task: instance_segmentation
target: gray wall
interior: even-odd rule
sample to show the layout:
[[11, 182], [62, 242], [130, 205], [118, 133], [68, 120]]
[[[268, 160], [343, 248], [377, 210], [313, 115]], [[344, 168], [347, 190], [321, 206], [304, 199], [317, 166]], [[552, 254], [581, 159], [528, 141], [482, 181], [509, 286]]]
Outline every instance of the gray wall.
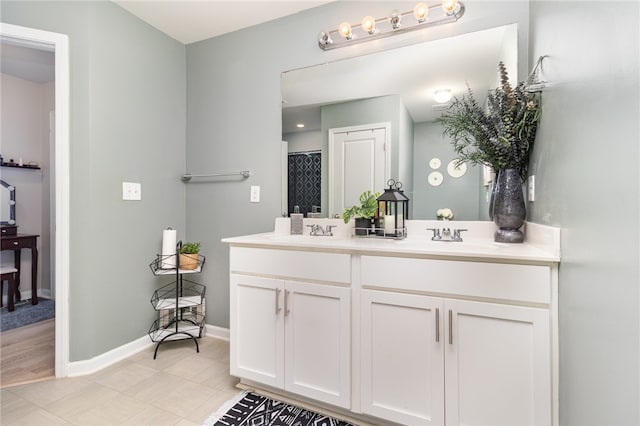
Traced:
[[[453, 178], [447, 174], [447, 166], [449, 162], [457, 157], [449, 139], [443, 136], [442, 124], [425, 122], [415, 124], [414, 161], [413, 169], [414, 190], [411, 199], [413, 214], [413, 218], [430, 219], [436, 219], [437, 209], [450, 208], [454, 214], [455, 220], [478, 220], [480, 203], [478, 186], [481, 179], [480, 167], [468, 165], [467, 173], [460, 178]], [[434, 171], [439, 171], [443, 176], [443, 183], [438, 186], [433, 186], [428, 183], [428, 175]], [[435, 170], [430, 167], [429, 162], [433, 157], [441, 159], [441, 166]]]
[[[70, 319], [70, 361], [86, 360], [145, 335], [155, 315], [148, 300], [161, 281], [152, 275], [148, 266], [160, 249], [162, 229], [171, 226], [185, 233], [185, 189], [179, 178], [185, 168], [185, 130], [186, 92], [185, 47], [142, 22], [111, 2], [25, 2], [3, 1], [0, 10], [3, 22], [67, 34], [70, 41], [70, 178], [70, 269], [69, 295]], [[121, 181], [141, 182], [142, 186], [142, 202], [121, 201]]]
[[[202, 241], [207, 255], [207, 267], [202, 279], [207, 285], [207, 323], [223, 327], [229, 326], [229, 292], [228, 247], [220, 242], [221, 238], [272, 230], [275, 216], [280, 215], [280, 141], [282, 137], [280, 75], [285, 71], [401, 46], [494, 27], [515, 22], [519, 24], [520, 72], [527, 73], [529, 6], [524, 2], [493, 2], [477, 1], [467, 2], [466, 16], [454, 25], [440, 26], [367, 44], [326, 52], [319, 49], [316, 42], [318, 32], [343, 21], [358, 22], [364, 10], [374, 16], [386, 16], [392, 9], [411, 10], [415, 3], [345, 1], [332, 3], [284, 18], [187, 46], [187, 169], [192, 172], [214, 172], [230, 170], [251, 169], [253, 175], [245, 181], [233, 180], [219, 180], [187, 185], [187, 231], [189, 238]], [[250, 185], [261, 185], [262, 203], [249, 203]]]
[[[16, 220], [20, 233], [38, 235], [37, 244], [39, 255], [37, 281], [39, 295], [50, 296], [51, 284], [50, 275], [51, 271], [49, 259], [51, 252], [50, 248], [49, 199], [49, 177], [52, 170], [49, 163], [49, 111], [54, 110], [54, 87], [52, 82], [37, 83], [7, 74], [1, 74], [1, 89], [2, 114], [0, 128], [1, 153], [7, 163], [11, 158], [17, 163], [21, 157], [25, 164], [31, 161], [37, 162], [42, 169], [35, 170], [12, 168], [2, 168], [0, 175], [3, 180], [16, 188], [16, 204], [15, 208]], [[21, 283], [31, 283], [31, 251], [25, 250], [21, 257]], [[1, 251], [2, 266], [14, 264], [14, 254], [10, 251]], [[24, 284], [23, 290], [30, 292], [30, 286]], [[5, 295], [8, 289], [4, 289]]]
[[562, 227], [562, 261], [560, 269], [560, 424], [571, 425], [640, 425], [640, 395], [639, 234], [639, 105], [639, 7], [637, 2], [536, 2], [531, 3], [531, 61], [541, 55], [550, 55], [543, 63], [542, 78], [551, 84], [543, 93], [541, 127], [535, 146], [531, 172], [536, 174], [536, 201], [530, 205], [530, 220]]

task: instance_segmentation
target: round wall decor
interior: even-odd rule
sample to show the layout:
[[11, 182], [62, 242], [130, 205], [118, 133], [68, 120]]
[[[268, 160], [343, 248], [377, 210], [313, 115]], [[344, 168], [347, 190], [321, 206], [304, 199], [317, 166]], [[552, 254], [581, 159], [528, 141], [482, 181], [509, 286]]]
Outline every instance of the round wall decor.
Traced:
[[428, 183], [433, 186], [437, 186], [441, 185], [443, 181], [443, 174], [437, 171], [434, 171], [428, 175]]
[[447, 166], [447, 171], [450, 176], [456, 178], [463, 176], [466, 173], [467, 169], [467, 164], [462, 162], [459, 166], [455, 166], [458, 160], [454, 159], [449, 162]]

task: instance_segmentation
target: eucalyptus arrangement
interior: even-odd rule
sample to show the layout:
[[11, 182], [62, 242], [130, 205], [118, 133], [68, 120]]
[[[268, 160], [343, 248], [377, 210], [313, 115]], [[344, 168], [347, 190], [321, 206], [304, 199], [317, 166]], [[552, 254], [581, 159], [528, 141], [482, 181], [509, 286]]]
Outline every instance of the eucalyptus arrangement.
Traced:
[[443, 125], [445, 135], [451, 138], [460, 163], [465, 162], [488, 165], [496, 172], [508, 169], [516, 169], [523, 180], [526, 179], [530, 153], [532, 149], [541, 114], [539, 94], [527, 91], [527, 82], [519, 82], [515, 88], [510, 84], [504, 63], [500, 62], [498, 68], [500, 79], [500, 86], [488, 92], [486, 110], [479, 105], [471, 89], [461, 99], [455, 98], [450, 108], [437, 121]]

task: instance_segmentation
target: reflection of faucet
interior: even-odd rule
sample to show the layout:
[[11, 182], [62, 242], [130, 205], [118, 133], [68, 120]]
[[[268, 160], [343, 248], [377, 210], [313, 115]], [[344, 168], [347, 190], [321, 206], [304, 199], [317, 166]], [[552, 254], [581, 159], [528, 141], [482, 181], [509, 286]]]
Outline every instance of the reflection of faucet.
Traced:
[[310, 233], [309, 235], [314, 236], [333, 236], [332, 229], [332, 228], [336, 226], [330, 225], [328, 225], [323, 229], [321, 225], [315, 224], [311, 224], [313, 225], [308, 225], [306, 226], [311, 228]]
[[439, 228], [427, 228], [427, 230], [433, 231], [433, 235], [431, 240], [436, 241], [462, 242], [463, 240], [461, 236], [461, 232], [468, 230], [466, 229], [454, 229], [452, 234], [451, 228], [442, 228], [442, 232]]

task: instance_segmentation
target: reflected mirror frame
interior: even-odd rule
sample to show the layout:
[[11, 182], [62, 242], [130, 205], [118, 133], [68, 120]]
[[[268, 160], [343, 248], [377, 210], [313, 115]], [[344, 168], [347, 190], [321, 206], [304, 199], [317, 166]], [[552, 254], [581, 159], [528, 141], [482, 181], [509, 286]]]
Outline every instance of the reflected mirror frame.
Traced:
[[15, 187], [9, 184], [3, 180], [0, 180], [0, 185], [5, 188], [9, 191], [9, 221], [0, 221], [0, 225], [7, 226], [12, 226], [16, 224], [15, 215]]

